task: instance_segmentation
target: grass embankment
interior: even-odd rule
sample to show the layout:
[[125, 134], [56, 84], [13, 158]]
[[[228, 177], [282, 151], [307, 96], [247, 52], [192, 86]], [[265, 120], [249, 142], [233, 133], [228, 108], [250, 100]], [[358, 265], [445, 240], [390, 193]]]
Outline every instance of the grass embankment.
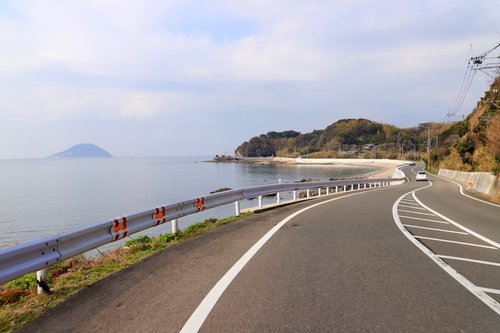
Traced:
[[169, 233], [156, 237], [143, 236], [127, 241], [125, 247], [107, 251], [97, 258], [88, 258], [81, 255], [52, 266], [49, 270], [49, 283], [52, 293], [48, 295], [42, 295], [36, 296], [36, 275], [32, 273], [12, 281], [0, 287], [0, 332], [12, 332], [27, 323], [35, 319], [46, 311], [65, 301], [71, 296], [96, 282], [167, 248], [182, 241], [196, 236], [206, 231], [237, 220], [252, 213], [246, 213], [238, 217], [232, 217], [220, 220], [211, 218], [199, 223], [192, 225], [176, 234]]

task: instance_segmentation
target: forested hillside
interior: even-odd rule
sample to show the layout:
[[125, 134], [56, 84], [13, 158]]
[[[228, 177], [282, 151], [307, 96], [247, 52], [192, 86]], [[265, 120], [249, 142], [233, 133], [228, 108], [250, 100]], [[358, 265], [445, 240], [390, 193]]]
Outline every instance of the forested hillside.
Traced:
[[292, 130], [281, 132], [271, 132], [254, 137], [240, 145], [236, 150], [236, 155], [246, 157], [261, 157], [276, 156], [287, 157], [332, 158], [352, 157], [367, 158], [383, 158], [423, 160], [434, 170], [440, 167], [456, 170], [473, 171], [500, 172], [500, 116], [498, 112], [500, 101], [500, 78], [497, 78], [469, 116], [462, 121], [451, 123], [425, 123], [409, 128], [399, 128], [393, 125], [380, 123], [364, 119], [342, 119], [321, 130], [315, 130], [309, 133], [302, 133]]
[[399, 128], [392, 125], [375, 122], [365, 119], [342, 119], [321, 130], [316, 130], [310, 133], [300, 133], [295, 131], [271, 132], [254, 137], [237, 148], [237, 154], [246, 157], [272, 156], [295, 157], [300, 156], [312, 158], [327, 157], [331, 158], [354, 157], [379, 158], [399, 158], [418, 159], [423, 158], [426, 151], [427, 140], [429, 133], [435, 137], [452, 125], [446, 124], [426, 123], [410, 128]]

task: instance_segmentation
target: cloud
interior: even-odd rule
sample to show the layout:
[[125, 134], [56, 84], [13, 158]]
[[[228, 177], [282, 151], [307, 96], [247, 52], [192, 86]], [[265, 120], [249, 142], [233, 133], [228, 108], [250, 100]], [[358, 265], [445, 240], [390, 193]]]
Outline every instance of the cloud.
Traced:
[[165, 113], [176, 113], [187, 109], [190, 102], [189, 97], [185, 94], [181, 92], [171, 93], [153, 93], [145, 91], [146, 92], [132, 92], [126, 96], [126, 99], [120, 108], [120, 116], [127, 118], [149, 118], [160, 112]]
[[[471, 42], [477, 54], [498, 42], [500, 9], [495, 0], [471, 1], [381, 1], [365, 0], [333, 1], [266, 1], [262, 0], [168, 1], [153, 0], [146, 3], [125, 0], [83, 1], [63, 1], [27, 0], [2, 2], [0, 9], [0, 114], [4, 123], [19, 124], [28, 118], [37, 120], [62, 137], [68, 133], [56, 128], [68, 121], [114, 123], [133, 128], [142, 121], [177, 123], [172, 132], [178, 131], [201, 113], [209, 119], [221, 119], [210, 123], [216, 132], [238, 123], [242, 128], [239, 133], [259, 134], [262, 130], [276, 128], [302, 130], [323, 127], [340, 118], [361, 116], [400, 125], [441, 119], [452, 102], [470, 54]], [[487, 83], [471, 88], [471, 100], [467, 107], [472, 107]]]

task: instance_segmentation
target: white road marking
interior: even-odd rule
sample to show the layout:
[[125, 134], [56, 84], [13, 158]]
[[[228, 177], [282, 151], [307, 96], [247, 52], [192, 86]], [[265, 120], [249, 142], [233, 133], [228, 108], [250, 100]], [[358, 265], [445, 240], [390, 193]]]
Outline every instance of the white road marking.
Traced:
[[500, 290], [497, 289], [485, 288], [478, 287], [480, 290], [487, 293], [500, 294]]
[[454, 241], [443, 239], [433, 238], [429, 237], [417, 236], [413, 236], [418, 239], [419, 239], [435, 241], [442, 242], [451, 243], [456, 244], [469, 246], [476, 247], [491, 249], [498, 250], [496, 247], [478, 244], [464, 242]]
[[462, 185], [448, 178], [441, 176], [437, 175], [439, 178], [450, 182], [455, 184], [455, 185], [459, 186], [461, 195], [462, 195], [469, 198], [483, 203], [486, 204], [497, 207], [500, 207], [500, 205], [476, 198], [465, 193]]
[[411, 193], [413, 194], [412, 195], [419, 204], [426, 209], [442, 219], [452, 224], [470, 234], [495, 247], [500, 249], [500, 244], [483, 236], [478, 233], [463, 226], [458, 223], [439, 213], [435, 211], [421, 202], [416, 196], [415, 191]]
[[420, 210], [425, 210], [424, 208], [411, 206], [403, 205], [399, 205], [399, 207], [403, 207], [408, 208]]
[[422, 229], [434, 231], [450, 233], [465, 235], [469, 235], [468, 233], [464, 232], [448, 230], [435, 228], [426, 227], [413, 225], [406, 224], [402, 224], [406, 227], [408, 227]]
[[416, 214], [423, 215], [432, 216], [436, 216], [435, 214], [425, 213], [418, 212], [405, 210], [399, 210], [401, 209], [397, 210], [400, 212], [404, 212]]
[[431, 181], [428, 186], [412, 191], [398, 198], [393, 206], [393, 219], [400, 230], [409, 240], [411, 242], [439, 266], [447, 273], [479, 299], [497, 314], [500, 315], [500, 304], [494, 299], [488, 295], [480, 288], [475, 285], [441, 259], [415, 238], [413, 236], [403, 225], [399, 217], [397, 208], [402, 198], [411, 193], [415, 199], [415, 192], [433, 186]]
[[365, 191], [353, 193], [318, 203], [312, 205], [302, 209], [289, 216], [276, 225], [269, 231], [243, 255], [215, 285], [205, 297], [184, 325], [180, 332], [183, 333], [187, 333], [198, 332], [207, 317], [221, 296], [233, 280], [238, 274], [260, 249], [276, 232], [288, 222], [297, 216], [308, 210], [327, 203], [356, 195], [361, 195], [378, 189], [373, 189]]
[[449, 224], [449, 222], [444, 221], [434, 220], [422, 218], [406, 216], [401, 215], [398, 217], [403, 218], [405, 218], [417, 220], [432, 222], [434, 223]]
[[418, 203], [414, 203], [416, 202], [413, 200], [411, 202], [409, 201], [402, 201], [402, 203], [404, 203], [406, 205], [417, 206], [419, 207]]
[[500, 263], [494, 262], [485, 261], [472, 259], [467, 258], [450, 256], [443, 255], [439, 255], [437, 256], [443, 259], [448, 259], [462, 261], [476, 263], [487, 265], [496, 266], [500, 267]]

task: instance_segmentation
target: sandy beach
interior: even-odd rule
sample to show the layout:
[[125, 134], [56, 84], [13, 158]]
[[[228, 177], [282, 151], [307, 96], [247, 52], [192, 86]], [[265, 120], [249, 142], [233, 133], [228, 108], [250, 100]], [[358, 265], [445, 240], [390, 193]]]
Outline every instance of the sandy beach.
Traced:
[[270, 158], [253, 158], [243, 159], [247, 162], [260, 163], [276, 163], [294, 165], [302, 165], [306, 164], [311, 165], [340, 166], [344, 167], [349, 166], [354, 166], [352, 167], [361, 166], [365, 167], [367, 166], [379, 168], [378, 170], [368, 176], [368, 178], [378, 178], [399, 177], [395, 172], [397, 166], [402, 164], [409, 163], [409, 161], [384, 159], [344, 159], [322, 158], [308, 159], [300, 157], [296, 158], [272, 157]]

